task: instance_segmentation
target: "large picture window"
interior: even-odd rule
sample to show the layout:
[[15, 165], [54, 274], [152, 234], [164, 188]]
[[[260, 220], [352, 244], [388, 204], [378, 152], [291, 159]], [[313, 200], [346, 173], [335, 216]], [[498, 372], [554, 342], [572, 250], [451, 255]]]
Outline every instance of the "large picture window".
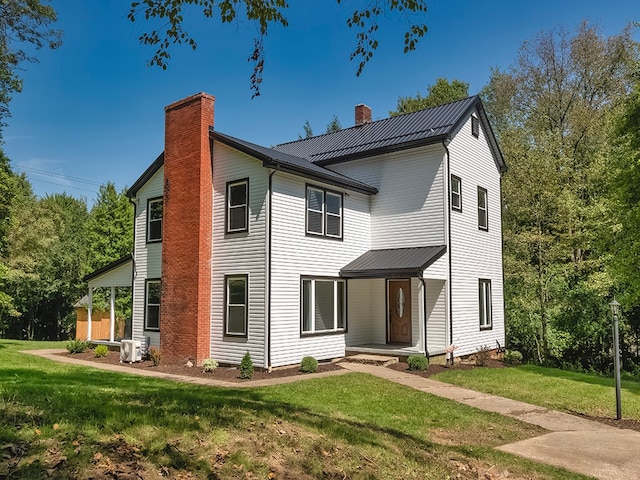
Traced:
[[248, 275], [229, 275], [225, 277], [225, 335], [230, 336], [234, 336], [247, 337], [248, 306]]
[[145, 287], [145, 330], [160, 330], [160, 312], [161, 290], [161, 280], [147, 280]]
[[301, 307], [301, 328], [302, 334], [326, 333], [344, 331], [346, 314], [346, 294], [344, 281], [335, 279], [318, 279], [302, 278]]
[[460, 211], [462, 210], [461, 183], [461, 179], [455, 175], [451, 175], [451, 207], [453, 210]]
[[248, 214], [249, 210], [248, 206], [249, 192], [249, 183], [248, 179], [237, 181], [227, 183], [227, 192], [226, 229], [227, 233], [235, 233], [248, 231]]
[[478, 187], [478, 200], [477, 198], [478, 206], [478, 228], [482, 230], [488, 230], [488, 205], [487, 190], [481, 187]]
[[342, 238], [342, 222], [343, 200], [342, 194], [311, 186], [307, 186], [306, 209], [306, 230], [307, 234], [323, 236], [335, 238]]
[[479, 319], [480, 329], [483, 330], [492, 328], [492, 309], [491, 286], [491, 280], [481, 279], [479, 281]]
[[162, 240], [162, 227], [163, 205], [163, 198], [154, 198], [147, 201], [147, 242], [158, 242]]

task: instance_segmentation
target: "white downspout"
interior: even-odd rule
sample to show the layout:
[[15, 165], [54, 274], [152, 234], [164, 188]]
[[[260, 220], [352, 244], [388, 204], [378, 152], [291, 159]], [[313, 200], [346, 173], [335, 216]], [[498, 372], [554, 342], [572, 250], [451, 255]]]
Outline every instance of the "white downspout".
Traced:
[[112, 285], [110, 295], [110, 332], [109, 341], [114, 343], [115, 317], [115, 287]]
[[92, 295], [93, 289], [90, 285], [89, 288], [88, 296], [87, 319], [87, 340], [91, 342], [92, 336]]

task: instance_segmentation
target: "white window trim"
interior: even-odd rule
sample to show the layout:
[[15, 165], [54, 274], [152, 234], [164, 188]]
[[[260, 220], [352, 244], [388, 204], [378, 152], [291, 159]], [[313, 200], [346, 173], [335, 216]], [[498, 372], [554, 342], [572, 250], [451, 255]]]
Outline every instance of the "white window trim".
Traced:
[[488, 330], [492, 329], [492, 301], [491, 280], [487, 279], [479, 279], [479, 322], [480, 330]]
[[[234, 181], [227, 183], [226, 198], [226, 233], [234, 233], [247, 232], [249, 228], [249, 179], [241, 179], [243, 180]], [[245, 215], [244, 219], [245, 225], [241, 228], [232, 229], [230, 224], [231, 222], [231, 213], [232, 209], [242, 208], [243, 206], [245, 209]], [[245, 185], [245, 203], [231, 206], [231, 189], [241, 185]]]
[[[346, 332], [346, 301], [347, 297], [346, 290], [346, 283], [343, 279], [327, 278], [318, 278], [302, 277], [301, 282], [300, 304], [301, 306], [300, 331], [302, 336], [312, 335], [316, 335]], [[334, 302], [333, 309], [333, 328], [316, 331], [314, 318], [310, 318], [310, 325], [311, 329], [307, 331], [304, 330], [304, 319], [305, 311], [315, 312], [315, 291], [316, 281], [329, 282], [333, 282], [333, 298]], [[341, 313], [343, 326], [338, 328], [339, 309], [338, 294], [338, 284], [343, 284], [343, 293], [344, 297], [342, 302], [343, 310]], [[309, 298], [311, 304], [307, 310], [304, 304], [304, 282], [307, 281], [311, 283]]]

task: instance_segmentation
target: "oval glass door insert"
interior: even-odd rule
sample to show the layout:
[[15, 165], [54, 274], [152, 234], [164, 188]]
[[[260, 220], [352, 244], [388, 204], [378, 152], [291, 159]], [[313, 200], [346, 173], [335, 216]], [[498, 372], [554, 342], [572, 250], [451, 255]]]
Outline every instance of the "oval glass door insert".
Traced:
[[405, 306], [405, 296], [404, 292], [402, 288], [398, 288], [396, 292], [396, 313], [399, 318], [402, 318], [404, 314]]

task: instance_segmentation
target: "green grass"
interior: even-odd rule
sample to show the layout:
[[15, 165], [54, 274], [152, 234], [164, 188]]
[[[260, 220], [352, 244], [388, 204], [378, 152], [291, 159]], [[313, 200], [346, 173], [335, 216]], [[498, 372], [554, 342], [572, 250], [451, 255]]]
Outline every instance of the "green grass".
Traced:
[[363, 374], [348, 374], [256, 389], [218, 389], [111, 372], [59, 363], [19, 353], [22, 349], [60, 347], [64, 344], [22, 342], [0, 340], [0, 478], [116, 478], [135, 473], [144, 478], [178, 477], [201, 478], [347, 478], [360, 479], [389, 478], [478, 478], [484, 472], [508, 472], [511, 477], [541, 479], [581, 479], [585, 477], [502, 453], [492, 447], [544, 433], [541, 429], [495, 414], [480, 411]]
[[[476, 390], [518, 400], [553, 409], [602, 417], [615, 417], [615, 379], [610, 378], [531, 365], [524, 365], [519, 367], [503, 368], [476, 368], [472, 370], [451, 370], [437, 375], [435, 379]], [[621, 395], [623, 418], [640, 420], [640, 383], [624, 379], [621, 384]]]

